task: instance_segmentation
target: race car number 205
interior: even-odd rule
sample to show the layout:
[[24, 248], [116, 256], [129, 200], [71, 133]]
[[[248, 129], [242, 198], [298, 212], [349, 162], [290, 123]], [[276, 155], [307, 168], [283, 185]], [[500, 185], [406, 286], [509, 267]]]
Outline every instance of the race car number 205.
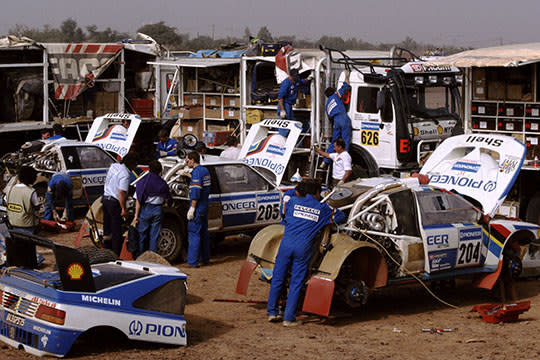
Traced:
[[23, 327], [25, 323], [25, 318], [18, 316], [8, 312], [6, 316], [6, 322], [16, 326]]

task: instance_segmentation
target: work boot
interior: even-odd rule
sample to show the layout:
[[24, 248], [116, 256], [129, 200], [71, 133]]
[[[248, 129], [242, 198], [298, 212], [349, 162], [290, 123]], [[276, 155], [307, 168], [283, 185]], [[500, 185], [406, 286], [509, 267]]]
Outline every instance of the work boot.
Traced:
[[327, 163], [325, 162], [321, 162], [319, 166], [319, 168], [323, 170], [326, 169], [327, 165]]
[[282, 316], [280, 315], [269, 315], [268, 317], [268, 321], [271, 322], [278, 322], [282, 320]]
[[298, 325], [300, 324], [296, 321], [283, 321], [283, 326], [286, 327], [293, 327]]

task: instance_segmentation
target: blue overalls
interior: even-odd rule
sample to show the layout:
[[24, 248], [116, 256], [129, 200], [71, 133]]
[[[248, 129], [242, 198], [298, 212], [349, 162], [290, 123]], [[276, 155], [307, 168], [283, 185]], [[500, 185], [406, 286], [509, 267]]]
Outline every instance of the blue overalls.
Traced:
[[190, 200], [197, 200], [194, 219], [188, 222], [188, 248], [187, 263], [192, 266], [197, 266], [199, 260], [203, 263], [208, 263], [210, 259], [210, 243], [208, 229], [208, 221], [209, 197], [211, 180], [209, 172], [205, 167], [198, 165], [193, 170], [191, 174], [190, 193]]
[[[294, 120], [293, 105], [295, 105], [298, 95], [298, 87], [303, 86], [304, 88], [307, 83], [306, 79], [297, 79], [295, 82], [291, 81], [289, 77], [288, 77], [281, 83], [278, 95], [278, 99], [283, 99], [283, 104], [286, 115], [286, 120]], [[289, 131], [286, 129], [279, 129], [279, 134], [283, 136], [287, 136]], [[303, 122], [303, 132], [305, 132], [309, 129], [308, 124]], [[281, 119], [280, 111], [281, 112], [280, 104], [278, 102], [277, 111], [278, 117]]]
[[285, 205], [285, 218], [286, 222], [284, 234], [277, 255], [272, 277], [267, 309], [269, 316], [278, 315], [278, 301], [283, 288], [289, 266], [291, 270], [291, 275], [287, 300], [284, 315], [284, 321], [295, 321], [297, 305], [305, 279], [312, 253], [313, 239], [319, 230], [332, 222], [341, 222], [345, 220], [345, 215], [340, 211], [320, 202], [311, 195], [303, 197], [292, 197]]
[[74, 220], [73, 210], [72, 189], [73, 185], [71, 179], [68, 174], [61, 173], [57, 173], [48, 181], [48, 188], [45, 196], [46, 198], [44, 213], [43, 219], [48, 220], [54, 220], [52, 211], [55, 207], [55, 197], [56, 187], [59, 182], [64, 182], [69, 190], [69, 191], [64, 197], [64, 209], [69, 222]]
[[156, 157], [159, 158], [161, 157], [160, 152], [161, 151], [167, 152], [167, 156], [172, 156], [176, 155], [176, 151], [178, 143], [176, 140], [169, 138], [164, 145], [161, 141], [158, 141], [156, 149]]
[[[333, 130], [331, 143], [327, 150], [328, 153], [335, 152], [334, 147], [334, 142], [340, 137], [344, 140], [347, 152], [348, 152], [352, 134], [351, 122], [344, 104], [341, 98], [350, 87], [350, 85], [345, 81], [339, 90], [328, 98], [325, 107], [328, 118], [333, 120]], [[325, 158], [324, 162], [329, 164], [330, 159]]]

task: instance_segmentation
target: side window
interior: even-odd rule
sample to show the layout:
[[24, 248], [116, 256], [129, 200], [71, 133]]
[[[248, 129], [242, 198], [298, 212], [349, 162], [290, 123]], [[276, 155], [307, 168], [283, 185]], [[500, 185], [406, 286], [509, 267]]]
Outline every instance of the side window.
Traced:
[[78, 153], [80, 164], [82, 169], [101, 168], [107, 168], [113, 163], [113, 159], [104, 151], [100, 148], [94, 147], [76, 147]]
[[394, 230], [398, 233], [413, 236], [419, 236], [417, 215], [414, 196], [411, 190], [405, 190], [390, 194], [390, 199], [394, 208], [397, 221], [397, 228]]
[[216, 175], [220, 185], [221, 193], [229, 193], [267, 190], [267, 183], [257, 174], [253, 170], [246, 166], [242, 165], [224, 165], [224, 166], [215, 166]]
[[377, 104], [377, 93], [379, 90], [379, 88], [369, 87], [358, 87], [357, 98], [357, 112], [366, 113], [378, 113]]
[[422, 215], [422, 221], [424, 225], [450, 224], [455, 223], [473, 222], [478, 221], [479, 213], [474, 209], [472, 204], [459, 196], [452, 194], [435, 191], [433, 192], [420, 192], [418, 197]]
[[82, 169], [79, 159], [79, 156], [77, 152], [76, 147], [62, 147], [61, 149], [67, 170], [78, 169]]

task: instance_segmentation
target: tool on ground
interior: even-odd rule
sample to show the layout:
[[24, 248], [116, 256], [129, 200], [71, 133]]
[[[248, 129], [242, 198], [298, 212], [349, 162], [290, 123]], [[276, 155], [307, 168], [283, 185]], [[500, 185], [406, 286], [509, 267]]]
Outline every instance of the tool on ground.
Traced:
[[454, 330], [450, 328], [422, 328], [422, 332], [426, 332], [435, 333], [442, 335], [445, 332], [451, 332]]
[[266, 304], [267, 302], [266, 300], [262, 300], [244, 299], [240, 299], [222, 298], [215, 298], [211, 300], [214, 302], [223, 302], [242, 303], [251, 303], [262, 304]]
[[97, 228], [97, 222], [94, 215], [92, 207], [92, 204], [90, 204], [89, 197], [87, 193], [86, 188], [82, 185], [82, 189], [85, 195], [86, 200], [88, 205], [92, 220], [92, 225], [87, 221], [90, 234], [91, 233], [90, 237], [97, 247], [102, 248], [103, 246], [103, 237], [99, 232]]
[[493, 304], [477, 305], [472, 308], [471, 312], [478, 312], [481, 316], [483, 321], [490, 323], [509, 322], [513, 322], [518, 320], [519, 315], [529, 310], [531, 304], [530, 300], [511, 304]]

